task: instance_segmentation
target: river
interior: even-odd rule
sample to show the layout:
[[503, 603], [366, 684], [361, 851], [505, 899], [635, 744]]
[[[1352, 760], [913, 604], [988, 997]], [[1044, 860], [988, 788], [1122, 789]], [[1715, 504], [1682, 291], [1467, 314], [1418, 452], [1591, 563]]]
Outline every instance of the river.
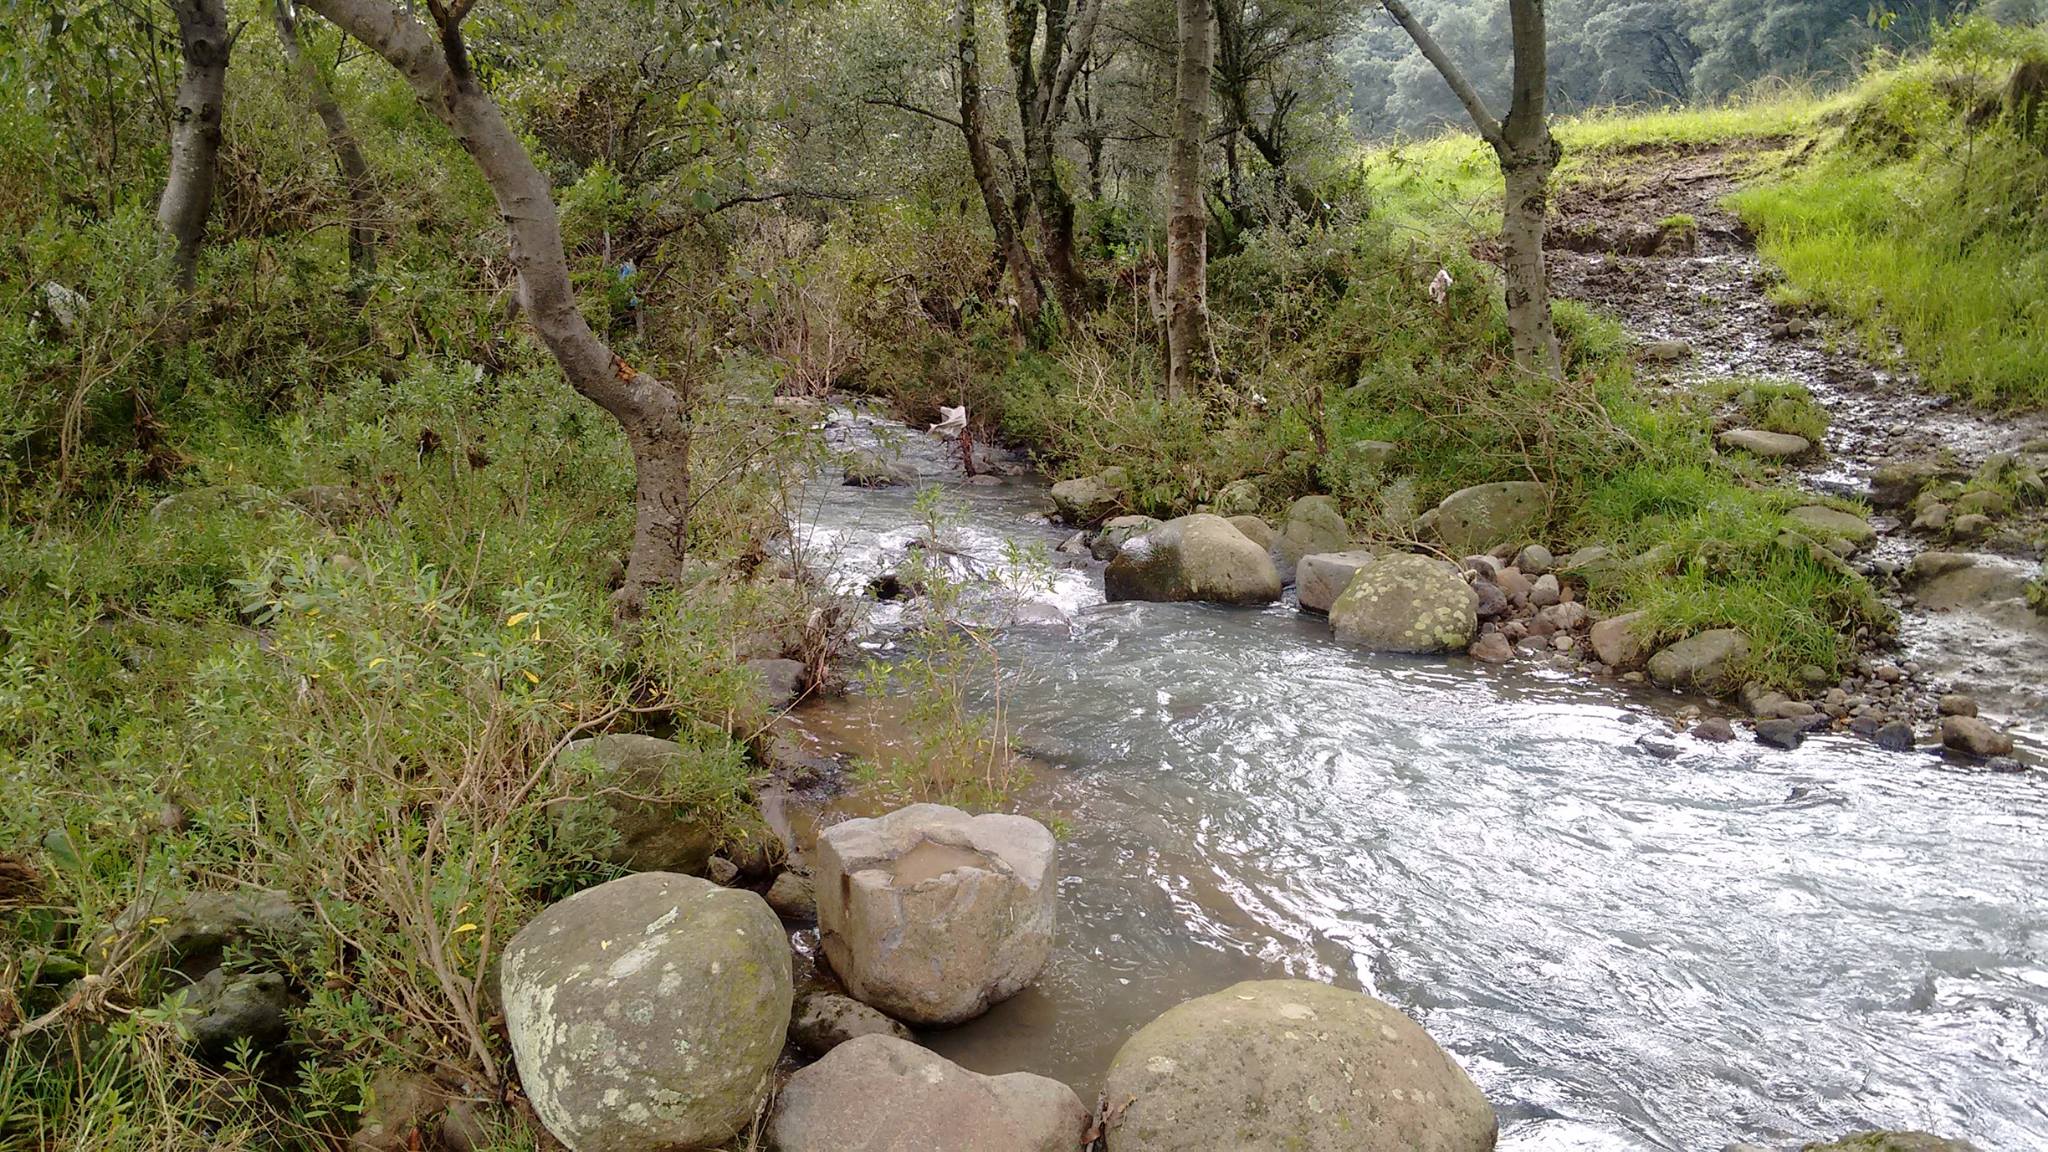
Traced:
[[[1102, 602], [1100, 565], [1075, 564], [1024, 597], [1058, 609], [1000, 632], [1001, 694], [1012, 738], [1042, 764], [1017, 806], [1061, 827], [1060, 946], [1041, 984], [967, 1026], [922, 1037], [934, 1049], [980, 1072], [1028, 1070], [1064, 1079], [1090, 1101], [1118, 1044], [1172, 1004], [1246, 978], [1296, 974], [1370, 992], [1409, 1012], [1464, 1065], [1500, 1111], [1504, 1149], [1714, 1149], [1741, 1139], [1778, 1147], [1867, 1127], [1923, 1127], [1997, 1149], [2048, 1149], [2048, 780], [1957, 770], [1928, 755], [1886, 753], [1857, 739], [1820, 736], [1791, 752], [1672, 736], [1668, 719], [1685, 701], [1521, 666], [1373, 655], [1336, 645], [1326, 624], [1284, 603], [1265, 610]], [[1037, 517], [1044, 488], [1028, 477], [969, 486], [936, 441], [840, 410], [829, 432], [840, 448], [889, 439], [942, 493], [956, 520], [947, 542], [991, 565], [1015, 545], [1054, 547], [1065, 533]], [[859, 489], [823, 483], [814, 490], [798, 537], [850, 589], [894, 563], [918, 534], [913, 488]], [[885, 660], [897, 645], [894, 608], [880, 608], [863, 643]], [[808, 720], [827, 734], [862, 705], [825, 703]], [[1646, 735], [1678, 748], [1668, 760], [1637, 744]]]

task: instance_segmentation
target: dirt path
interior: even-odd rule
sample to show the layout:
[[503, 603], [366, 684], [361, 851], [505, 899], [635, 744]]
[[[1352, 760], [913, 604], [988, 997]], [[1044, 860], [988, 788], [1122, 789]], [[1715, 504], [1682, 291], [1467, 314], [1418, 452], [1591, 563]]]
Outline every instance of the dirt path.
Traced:
[[[1733, 378], [1803, 383], [1830, 417], [1823, 455], [1785, 470], [1786, 481], [1838, 496], [1869, 497], [1873, 476], [1883, 464], [1949, 452], [1963, 469], [1973, 470], [1993, 453], [2037, 450], [2029, 459], [2048, 458], [2048, 414], [1984, 414], [1922, 388], [1910, 371], [1881, 368], [1862, 355], [1860, 339], [1823, 317], [1781, 311], [1769, 297], [1778, 276], [1756, 253], [1749, 233], [1721, 202], [1786, 146], [1784, 140], [1755, 140], [1704, 147], [1640, 150], [1598, 158], [1581, 167], [1561, 191], [1550, 234], [1554, 286], [1563, 295], [1597, 306], [1644, 343], [1677, 342], [1689, 350], [1671, 361], [1645, 364], [1646, 375], [1677, 391]], [[1880, 539], [1857, 564], [1903, 613], [1897, 662], [1906, 674], [1903, 685], [1883, 686], [1875, 663], [1845, 687], [1854, 694], [1907, 695], [1925, 740], [1933, 733], [1935, 696], [1951, 689], [1976, 696], [1988, 716], [2013, 724], [2026, 759], [2048, 761], [2048, 622], [2024, 603], [2024, 583], [2038, 571], [2041, 516], [2005, 523], [1990, 539], [1964, 547], [1911, 527], [1912, 512], [1888, 509], [1871, 518]], [[1966, 551], [1972, 559], [1963, 575], [1907, 587], [1900, 577], [1910, 559], [1925, 550]]]

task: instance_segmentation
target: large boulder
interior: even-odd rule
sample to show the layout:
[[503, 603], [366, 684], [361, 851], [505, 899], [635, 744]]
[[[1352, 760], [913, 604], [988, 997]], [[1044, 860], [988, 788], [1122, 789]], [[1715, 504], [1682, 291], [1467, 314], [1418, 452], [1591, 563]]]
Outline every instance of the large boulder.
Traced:
[[1437, 536], [1454, 555], [1483, 552], [1502, 544], [1517, 543], [1537, 534], [1549, 518], [1549, 496], [1544, 485], [1531, 481], [1509, 481], [1472, 486], [1450, 494], [1437, 506], [1434, 524]]
[[1112, 467], [1095, 476], [1083, 476], [1061, 481], [1052, 486], [1051, 493], [1059, 518], [1071, 526], [1084, 528], [1091, 527], [1114, 515], [1126, 504], [1129, 484], [1127, 473], [1121, 467]]
[[1349, 540], [1349, 527], [1333, 498], [1326, 495], [1312, 495], [1299, 498], [1289, 508], [1287, 516], [1270, 548], [1283, 584], [1295, 580], [1295, 568], [1304, 555], [1345, 550]]
[[1792, 509], [1786, 516], [1796, 530], [1824, 543], [1837, 539], [1847, 541], [1852, 547], [1860, 547], [1874, 541], [1876, 534], [1874, 528], [1862, 517], [1822, 505], [1808, 505]]
[[657, 1152], [714, 1145], [731, 1138], [750, 1122], [769, 1088], [784, 1041], [792, 1002], [791, 952], [780, 922], [759, 896], [674, 873], [637, 873], [585, 890], [544, 910], [512, 939], [503, 953], [500, 982], [505, 1021], [521, 1082], [542, 1124], [573, 1152]]
[[678, 795], [676, 774], [684, 770], [685, 749], [674, 742], [640, 734], [609, 734], [571, 742], [560, 760], [563, 772], [587, 772], [587, 779], [570, 790], [576, 798], [551, 802], [546, 811], [561, 835], [604, 862], [634, 871], [704, 874], [711, 857], [729, 845], [765, 840], [766, 828], [731, 827], [727, 813], [680, 798], [668, 801], [659, 797]]
[[1122, 1046], [1104, 1080], [1111, 1111], [1104, 1136], [1108, 1152], [1484, 1152], [1495, 1147], [1498, 1122], [1489, 1103], [1460, 1067], [1412, 1020], [1378, 999], [1312, 981], [1249, 981], [1181, 1004], [1149, 1023]]
[[1465, 650], [1477, 632], [1477, 596], [1452, 565], [1423, 556], [1403, 554], [1381, 558], [1356, 573], [1328, 612], [1338, 639], [1380, 651], [1423, 654]]
[[1741, 685], [1750, 650], [1748, 638], [1738, 630], [1725, 628], [1709, 630], [1679, 641], [1659, 651], [1648, 660], [1648, 674], [1654, 683], [1677, 690], [1690, 690], [1716, 696], [1732, 693]]
[[1056, 904], [1055, 842], [1045, 826], [1022, 816], [993, 814], [970, 817], [956, 808], [919, 803], [876, 818], [850, 820], [830, 827], [818, 836], [815, 883], [822, 950], [852, 996], [900, 1020], [923, 1026], [948, 1025], [971, 1019], [1035, 981], [1051, 956]]
[[987, 1077], [962, 1068], [909, 1041], [879, 1034], [847, 1040], [819, 1061], [792, 1076], [779, 1095], [769, 1130], [769, 1144], [780, 1152], [1079, 1152], [1091, 1116], [1072, 1089], [1056, 1081], [1026, 1072]]
[[1298, 604], [1302, 610], [1327, 614], [1358, 571], [1373, 563], [1377, 558], [1376, 554], [1368, 550], [1359, 549], [1332, 553], [1316, 553], [1301, 557], [1296, 569], [1296, 585]]
[[1138, 600], [1161, 602], [1206, 601], [1234, 604], [1267, 604], [1280, 597], [1281, 581], [1270, 556], [1224, 519], [1208, 514], [1196, 514], [1171, 520], [1146, 535], [1129, 540], [1110, 562], [1105, 574], [1106, 597], [1111, 601]]
[[1607, 618], [1595, 623], [1590, 630], [1590, 641], [1598, 658], [1604, 663], [1620, 671], [1630, 671], [1640, 668], [1649, 655], [1649, 642], [1643, 635], [1644, 612], [1631, 612]]

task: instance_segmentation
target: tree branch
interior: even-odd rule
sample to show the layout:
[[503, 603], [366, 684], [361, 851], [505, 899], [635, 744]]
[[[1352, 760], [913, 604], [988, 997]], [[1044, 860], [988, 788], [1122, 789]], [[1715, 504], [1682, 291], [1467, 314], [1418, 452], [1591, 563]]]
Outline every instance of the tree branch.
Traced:
[[1404, 28], [1423, 55], [1436, 69], [1464, 106], [1480, 136], [1497, 149], [1504, 148], [1506, 144], [1501, 125], [1486, 108], [1484, 101], [1426, 27], [1411, 13], [1402, 0], [1381, 0], [1382, 7]]

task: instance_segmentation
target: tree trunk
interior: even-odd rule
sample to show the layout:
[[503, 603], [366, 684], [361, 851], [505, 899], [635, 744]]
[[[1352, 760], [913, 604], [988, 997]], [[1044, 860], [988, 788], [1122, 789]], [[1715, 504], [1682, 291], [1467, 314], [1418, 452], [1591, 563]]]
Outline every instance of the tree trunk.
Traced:
[[1169, 206], [1167, 245], [1168, 374], [1167, 387], [1169, 397], [1192, 392], [1207, 375], [1212, 358], [1206, 298], [1206, 208], [1202, 194], [1202, 145], [1207, 132], [1214, 16], [1209, 0], [1176, 0], [1177, 25], [1176, 94], [1173, 128], [1167, 167]]
[[989, 144], [982, 105], [975, 17], [975, 0], [956, 0], [954, 16], [960, 91], [960, 119], [972, 171], [1003, 260], [1007, 264], [1016, 294], [1021, 323], [1028, 338], [1034, 338], [1044, 322], [1039, 270], [1010, 211]]
[[1562, 365], [1551, 313], [1543, 240], [1549, 181], [1561, 152], [1549, 129], [1546, 110], [1547, 42], [1543, 0], [1509, 0], [1512, 36], [1513, 70], [1510, 110], [1505, 120], [1495, 121], [1476, 90], [1402, 0], [1380, 0], [1383, 7], [1397, 20], [1465, 107], [1480, 135], [1496, 153], [1504, 178], [1503, 230], [1504, 272], [1508, 318], [1517, 369], [1561, 380]]
[[172, 266], [178, 287], [192, 288], [214, 193], [217, 154], [222, 139], [221, 124], [226, 75], [232, 44], [224, 0], [169, 0], [179, 28], [183, 64], [171, 122], [171, 152], [166, 182], [157, 212], [158, 222], [176, 243]]
[[549, 184], [469, 67], [459, 28], [461, 9], [442, 25], [440, 38], [391, 0], [303, 0], [304, 4], [374, 50], [403, 75], [424, 105], [451, 130], [472, 158], [492, 192], [508, 232], [510, 254], [519, 278], [521, 308], [575, 389], [619, 421], [632, 450], [636, 472], [635, 530], [618, 606], [623, 616], [636, 616], [649, 589], [675, 582], [684, 571], [690, 486], [690, 428], [683, 391], [629, 365], [596, 336], [578, 310]]
[[273, 0], [274, 20], [286, 62], [323, 125], [343, 180], [349, 215], [347, 232], [351, 279], [359, 293], [361, 284], [375, 271], [375, 237], [370, 225], [374, 201], [371, 171], [349, 123], [313, 61], [303, 53], [291, 0]]
[[[1092, 38], [1104, 0], [1082, 0], [1081, 6], [1070, 10], [1067, 0], [1008, 0], [1006, 34], [1021, 128], [1026, 182], [1040, 233], [1044, 264], [1063, 308], [1074, 314], [1085, 310], [1089, 302], [1088, 285], [1076, 259], [1074, 203], [1059, 182], [1056, 169], [1057, 132], [1067, 112], [1072, 86], [1092, 46]], [[1038, 25], [1041, 8], [1045, 17], [1042, 36]]]

